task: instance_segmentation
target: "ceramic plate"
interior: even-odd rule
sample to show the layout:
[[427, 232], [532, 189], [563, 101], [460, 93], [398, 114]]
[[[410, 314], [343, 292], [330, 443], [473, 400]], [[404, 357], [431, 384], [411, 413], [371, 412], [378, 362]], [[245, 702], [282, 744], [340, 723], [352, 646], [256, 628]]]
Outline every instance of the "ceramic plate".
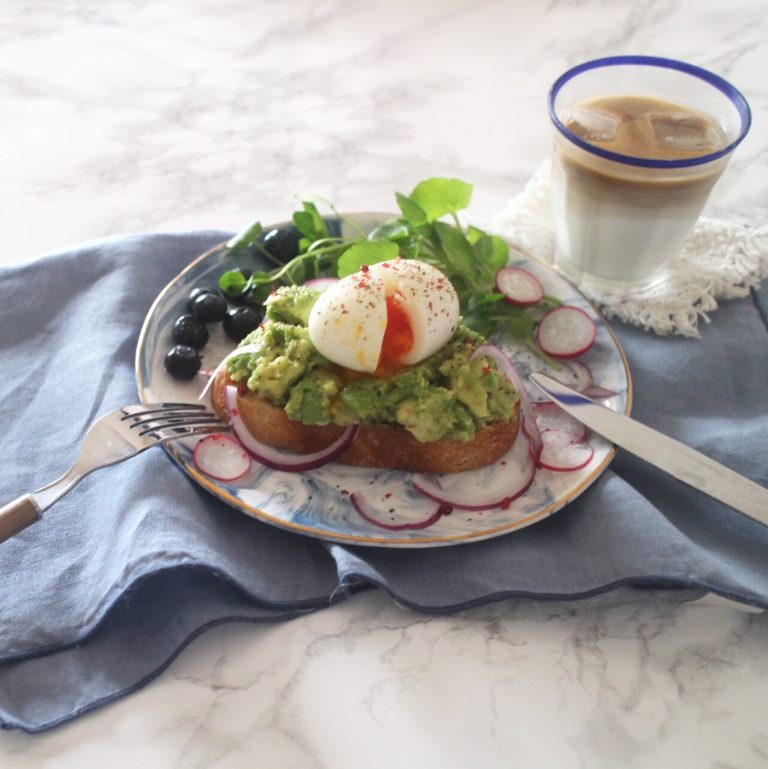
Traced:
[[[393, 527], [424, 519], [434, 505], [412, 489], [408, 472], [360, 469], [333, 463], [312, 471], [297, 474], [270, 470], [254, 462], [249, 472], [236, 482], [214, 481], [199, 471], [193, 463], [194, 438], [176, 441], [166, 448], [173, 461], [207, 491], [252, 517], [295, 532], [327, 540], [354, 544], [399, 547], [423, 547], [466, 543], [507, 534], [541, 520], [559, 510], [589, 487], [607, 467], [615, 452], [611, 444], [596, 435], [588, 438], [595, 451], [592, 460], [582, 470], [568, 472], [538, 470], [531, 488], [508, 507], [480, 512], [453, 511], [425, 529], [385, 529], [362, 518], [349, 500], [351, 492], [360, 491]], [[190, 289], [198, 285], [216, 286], [220, 273], [238, 266], [256, 266], [232, 262], [222, 244], [199, 257], [162, 290], [146, 317], [137, 349], [136, 364], [139, 393], [143, 402], [172, 401], [196, 401], [204, 381], [200, 378], [185, 382], [172, 379], [163, 368], [163, 357], [171, 345], [171, 325], [182, 312]], [[617, 393], [602, 403], [620, 412], [629, 413], [632, 396], [631, 379], [624, 353], [614, 334], [584, 296], [573, 286], [545, 264], [524, 257], [511, 262], [534, 272], [544, 284], [546, 292], [586, 311], [597, 323], [596, 344], [580, 359], [590, 367], [595, 384]], [[532, 371], [544, 371], [566, 382], [570, 372], [567, 364], [556, 372], [517, 342], [502, 337], [492, 340], [511, 356], [524, 378]], [[203, 368], [213, 368], [233, 346], [219, 326], [210, 326], [211, 340], [203, 352]], [[375, 214], [354, 214], [329, 221], [330, 226], [346, 235], [349, 220], [367, 232], [387, 217]], [[479, 470], [469, 481], [482, 483], [482, 474], [489, 470]], [[529, 393], [534, 400], [542, 399], [533, 384]]]

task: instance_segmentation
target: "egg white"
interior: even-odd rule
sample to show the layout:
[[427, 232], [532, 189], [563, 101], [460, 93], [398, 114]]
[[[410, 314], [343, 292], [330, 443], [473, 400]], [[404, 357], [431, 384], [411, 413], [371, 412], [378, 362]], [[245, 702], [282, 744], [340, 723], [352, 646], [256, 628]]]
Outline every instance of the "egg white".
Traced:
[[362, 372], [373, 372], [377, 367], [387, 323], [386, 299], [384, 281], [372, 275], [363, 278], [359, 272], [342, 279], [321, 294], [312, 309], [308, 321], [308, 328], [311, 341], [317, 350], [331, 361], [349, 369]]
[[456, 329], [459, 321], [459, 301], [454, 288], [442, 272], [428, 264], [415, 260], [399, 259], [394, 261], [377, 264], [370, 267], [370, 273], [381, 278], [385, 286], [385, 294], [396, 296], [400, 306], [410, 319], [413, 336], [413, 345], [410, 351], [400, 359], [403, 364], [413, 365], [435, 353], [449, 341]]
[[387, 323], [386, 296], [394, 297], [409, 319], [413, 335], [413, 346], [399, 361], [406, 365], [413, 365], [432, 355], [450, 340], [459, 322], [459, 300], [450, 282], [440, 271], [428, 264], [415, 260], [399, 259], [372, 265], [365, 270], [344, 278], [321, 294], [310, 313], [308, 325], [310, 338], [318, 351], [332, 362], [356, 371], [371, 373], [377, 369]]

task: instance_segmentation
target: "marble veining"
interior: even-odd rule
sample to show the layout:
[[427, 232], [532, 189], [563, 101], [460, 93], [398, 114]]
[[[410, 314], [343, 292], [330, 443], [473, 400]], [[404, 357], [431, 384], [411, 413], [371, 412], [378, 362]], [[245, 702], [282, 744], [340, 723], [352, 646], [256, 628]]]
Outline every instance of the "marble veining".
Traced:
[[[430, 175], [456, 176], [477, 185], [471, 213], [480, 223], [506, 206], [550, 151], [544, 94], [557, 74], [581, 60], [616, 53], [644, 53], [683, 58], [721, 73], [744, 92], [753, 108], [753, 128], [715, 189], [705, 213], [744, 224], [763, 225], [768, 194], [768, 89], [768, 15], [762, 1], [678, 0], [524, 2], [520, 0], [224, 0], [137, 0], [70, 0], [54, 3], [7, 0], [0, 8], [0, 92], [4, 105], [0, 151], [0, 265], [18, 264], [79, 242], [131, 232], [239, 228], [255, 218], [277, 222], [293, 209], [296, 192], [322, 195], [346, 211], [393, 211], [393, 194]], [[756, 769], [768, 766], [767, 617], [723, 605], [685, 602], [683, 593], [623, 590], [578, 603], [507, 601], [451, 616], [422, 616], [397, 606], [373, 589], [326, 610], [278, 625], [231, 624], [208, 632], [194, 642], [159, 679], [129, 697], [42, 736], [0, 733], [0, 768], [33, 769], [282, 767], [288, 769], [408, 767], [491, 767]]]

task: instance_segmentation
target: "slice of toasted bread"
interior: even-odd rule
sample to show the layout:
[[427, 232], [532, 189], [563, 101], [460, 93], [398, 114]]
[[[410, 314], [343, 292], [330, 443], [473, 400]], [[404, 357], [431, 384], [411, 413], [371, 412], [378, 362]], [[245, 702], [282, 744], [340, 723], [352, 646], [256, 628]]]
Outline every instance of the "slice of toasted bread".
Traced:
[[[335, 461], [345, 464], [363, 467], [399, 469], [415, 472], [451, 473], [479, 468], [494, 462], [508, 451], [517, 436], [519, 425], [519, 402], [511, 422], [498, 422], [479, 428], [473, 441], [464, 442], [449, 438], [443, 438], [433, 442], [421, 443], [411, 433], [399, 426], [381, 425], [361, 425], [351, 447]], [[253, 393], [238, 394], [238, 410], [244, 424], [254, 437], [263, 443], [301, 453], [308, 453], [324, 449], [340, 436], [343, 428], [337, 425], [308, 425], [288, 418], [284, 409]], [[213, 408], [222, 418], [226, 418], [225, 386], [234, 384], [225, 371], [220, 371], [212, 384], [211, 395]]]

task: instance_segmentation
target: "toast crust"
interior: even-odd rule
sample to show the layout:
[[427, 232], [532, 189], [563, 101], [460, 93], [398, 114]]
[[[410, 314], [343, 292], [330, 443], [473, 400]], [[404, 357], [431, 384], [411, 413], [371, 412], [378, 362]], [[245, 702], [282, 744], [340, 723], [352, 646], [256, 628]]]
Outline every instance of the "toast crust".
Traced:
[[[361, 425], [350, 448], [334, 461], [360, 467], [398, 469], [414, 472], [451, 473], [474, 469], [488, 465], [499, 459], [509, 450], [516, 439], [519, 427], [519, 400], [513, 418], [508, 422], [493, 423], [478, 429], [473, 441], [465, 442], [450, 438], [443, 438], [433, 442], [421, 443], [409, 432], [400, 426], [380, 425]], [[324, 449], [340, 436], [344, 428], [338, 425], [307, 425], [299, 421], [289, 419], [284, 409], [253, 393], [238, 394], [238, 412], [244, 424], [254, 437], [262, 443], [304, 454]], [[221, 418], [227, 419], [225, 392], [226, 385], [236, 385], [222, 369], [216, 376], [211, 388], [212, 407]]]

